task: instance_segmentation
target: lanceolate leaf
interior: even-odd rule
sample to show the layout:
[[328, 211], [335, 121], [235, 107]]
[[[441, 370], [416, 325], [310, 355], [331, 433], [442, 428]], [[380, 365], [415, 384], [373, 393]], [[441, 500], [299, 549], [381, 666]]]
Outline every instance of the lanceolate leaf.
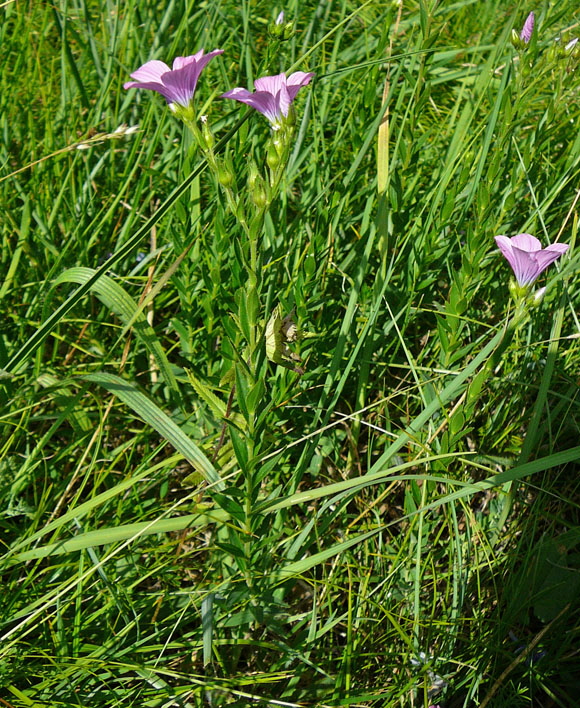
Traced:
[[[380, 475], [368, 475], [307, 492], [296, 494], [263, 511], [267, 513], [335, 494], [343, 494], [348, 490], [359, 490], [371, 484], [385, 483], [387, 477], [390, 481], [411, 479], [436, 482], [460, 488], [393, 522], [330, 547], [301, 561], [291, 563], [277, 571], [277, 577], [281, 582], [286, 578], [302, 573], [366, 539], [381, 530], [408, 518], [507, 483], [580, 459], [580, 446], [561, 453], [557, 453], [489, 477], [479, 482], [467, 483], [434, 476], [411, 474], [407, 475], [393, 474], [394, 470], [401, 470], [411, 465], [401, 465]], [[152, 533], [165, 533], [210, 523], [225, 523], [229, 518], [225, 511], [216, 509], [179, 517], [126, 525], [84, 533], [63, 542], [50, 544], [14, 555], [9, 564], [80, 550], [88, 547], [109, 544]], [[84, 504], [75, 511], [77, 515], [82, 515]], [[108, 492], [102, 496], [103, 500], [109, 499], [112, 494]], [[125, 486], [119, 485], [118, 492]]]
[[191, 514], [173, 518], [163, 518], [147, 522], [142, 522], [94, 530], [83, 533], [75, 537], [17, 554], [7, 561], [9, 565], [50, 556], [64, 554], [92, 547], [117, 543], [146, 535], [161, 533], [168, 533], [218, 522], [223, 524], [229, 517], [223, 510], [216, 510], [209, 513]]
[[[107, 275], [102, 275], [98, 280], [94, 280], [90, 286], [91, 291], [95, 293], [100, 300], [127, 325], [131, 323], [135, 334], [153, 356], [166, 384], [179, 395], [179, 388], [165, 353], [154, 330], [148, 322], [144, 314], [139, 312], [139, 307], [122, 286]], [[93, 268], [81, 267], [76, 267], [68, 270], [57, 277], [53, 285], [53, 289], [61, 283], [70, 282], [83, 285], [94, 278], [96, 272]]]
[[131, 383], [111, 374], [105, 373], [85, 374], [84, 380], [98, 384], [114, 394], [127, 405], [141, 418], [161, 435], [175, 450], [179, 452], [201, 473], [208, 483], [214, 485], [216, 489], [221, 489], [223, 485], [216, 470], [210, 461], [194, 442], [187, 436], [172, 419]]

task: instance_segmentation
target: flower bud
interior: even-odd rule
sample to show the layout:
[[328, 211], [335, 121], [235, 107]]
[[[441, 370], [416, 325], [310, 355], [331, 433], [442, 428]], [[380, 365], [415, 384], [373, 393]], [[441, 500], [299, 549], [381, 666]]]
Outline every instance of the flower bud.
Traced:
[[285, 126], [288, 130], [288, 134], [287, 136], [288, 140], [291, 139], [293, 130], [296, 124], [296, 112], [293, 106], [291, 105], [288, 110], [288, 114], [285, 121]]
[[260, 210], [264, 209], [268, 204], [267, 194], [265, 188], [262, 186], [261, 188], [257, 188], [252, 191], [251, 194], [252, 203]]
[[278, 38], [282, 38], [284, 31], [284, 13], [282, 10], [279, 14], [274, 24], [270, 26], [269, 31], [272, 36]]
[[272, 139], [272, 144], [277, 154], [281, 159], [284, 154], [287, 142], [286, 137], [286, 131], [283, 129], [273, 134]]
[[233, 170], [229, 161], [224, 160], [220, 160], [217, 163], [217, 172], [218, 180], [221, 185], [227, 189], [233, 185], [234, 181], [234, 177]]
[[284, 40], [288, 40], [292, 38], [293, 37], [295, 33], [294, 28], [294, 23], [295, 22], [292, 21], [285, 23], [283, 36]]
[[533, 295], [533, 297], [531, 303], [534, 307], [539, 307], [541, 303], [542, 302], [546, 291], [546, 287], [542, 287], [536, 291]]
[[534, 12], [530, 12], [523, 26], [519, 36], [520, 40], [525, 44], [529, 43], [532, 37], [534, 29], [535, 23], [535, 16]]
[[275, 23], [270, 25], [269, 30], [270, 35], [281, 41], [286, 41], [294, 36], [294, 21], [285, 22], [285, 14], [283, 10], [277, 17]]
[[251, 191], [255, 186], [257, 181], [259, 180], [260, 176], [258, 169], [254, 161], [253, 160], [250, 164], [248, 172], [248, 186]]
[[511, 42], [515, 49], [519, 51], [521, 51], [525, 46], [524, 42], [520, 39], [519, 34], [515, 29], [512, 29], [511, 34]]
[[253, 161], [250, 166], [248, 178], [248, 186], [252, 202], [258, 209], [262, 209], [268, 204], [266, 188], [264, 181]]
[[[567, 43], [563, 49], [563, 53], [567, 60], [572, 61], [577, 61], [580, 57], [580, 46], [579, 39], [577, 36]], [[569, 64], [569, 71], [573, 70]]]
[[215, 143], [215, 139], [211, 129], [207, 120], [207, 116], [201, 116], [202, 128], [202, 137], [205, 144], [205, 149], [212, 150]]
[[266, 161], [270, 169], [274, 171], [279, 167], [280, 163], [280, 155], [274, 143], [275, 142], [270, 142], [267, 149]]

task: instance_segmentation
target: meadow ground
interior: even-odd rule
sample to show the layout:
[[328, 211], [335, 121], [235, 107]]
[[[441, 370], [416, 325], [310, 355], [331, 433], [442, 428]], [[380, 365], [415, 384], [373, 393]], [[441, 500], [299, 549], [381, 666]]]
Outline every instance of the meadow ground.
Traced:
[[[252, 0], [56, 0], [52, 2], [0, 1], [0, 300], [0, 705], [10, 708], [102, 707], [305, 706], [540, 708], [580, 706], [579, 277], [575, 245], [580, 197], [580, 14], [573, 0], [533, 5], [495, 0], [290, 0], [283, 6]], [[123, 87], [143, 63], [198, 55], [170, 74], [150, 64], [152, 90]], [[266, 81], [250, 96], [254, 79], [285, 73], [291, 78]], [[200, 50], [221, 49], [202, 70]], [[245, 103], [220, 96], [238, 86]]]

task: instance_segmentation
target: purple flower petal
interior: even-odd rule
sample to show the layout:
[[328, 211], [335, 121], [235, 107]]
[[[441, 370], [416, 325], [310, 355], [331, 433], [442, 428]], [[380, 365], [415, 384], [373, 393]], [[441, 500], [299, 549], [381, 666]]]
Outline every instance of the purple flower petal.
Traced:
[[125, 89], [133, 88], [151, 90], [155, 91], [164, 97], [168, 103], [174, 102], [173, 92], [169, 89], [161, 82], [129, 82], [123, 85]]
[[173, 62], [172, 67], [173, 70], [177, 70], [181, 69], [189, 64], [193, 62], [198, 62], [204, 55], [204, 50], [200, 49], [196, 54], [185, 57], [176, 57]]
[[511, 253], [511, 258], [508, 258], [508, 261], [512, 267], [514, 274], [519, 285], [523, 286], [531, 284], [536, 280], [540, 273], [536, 259], [528, 252], [513, 246]]
[[547, 267], [567, 251], [569, 246], [566, 244], [552, 244], [542, 251], [538, 252], [535, 256], [539, 271], [538, 275], [543, 272]]
[[276, 118], [279, 119], [281, 115], [287, 117], [292, 100], [287, 89], [287, 77], [284, 73], [278, 75], [260, 78], [254, 81], [254, 85], [256, 93], [270, 94], [274, 98], [276, 106]]
[[520, 34], [520, 39], [527, 44], [530, 40], [533, 32], [535, 21], [535, 17], [534, 12], [530, 12], [524, 24]]
[[162, 75], [170, 70], [168, 66], [164, 62], [157, 60], [152, 60], [147, 62], [134, 72], [133, 72], [130, 77], [140, 82], [156, 82], [161, 81]]
[[203, 49], [193, 56], [197, 63], [199, 74], [203, 70], [208, 63], [216, 56], [223, 54], [224, 50], [220, 49], [213, 50], [204, 56], [204, 51]]
[[282, 73], [277, 75], [258, 78], [254, 83], [254, 94], [243, 88], [236, 88], [222, 94], [221, 98], [230, 98], [249, 105], [264, 115], [276, 129], [288, 115], [291, 105], [301, 87], [309, 83], [314, 75], [313, 73], [295, 72], [289, 77]]
[[203, 48], [193, 56], [174, 58], [172, 70], [163, 62], [155, 60], [149, 61], [130, 76], [138, 81], [124, 83], [124, 89], [137, 88], [153, 90], [159, 93], [170, 103], [176, 103], [184, 107], [188, 107], [194, 95], [200, 74], [209, 61], [217, 55], [222, 54], [223, 50], [218, 49], [205, 55]]
[[279, 120], [279, 108], [276, 97], [266, 92], [257, 92], [253, 93], [243, 88], [235, 88], [221, 95], [222, 98], [230, 98], [246, 104], [263, 114], [273, 124], [277, 124]]
[[270, 93], [275, 96], [280, 91], [282, 87], [286, 86], [287, 80], [287, 76], [283, 73], [276, 75], [259, 78], [254, 81], [255, 90]]
[[295, 72], [289, 76], [287, 82], [287, 87], [291, 100], [293, 101], [300, 88], [310, 83], [315, 74], [311, 72]]
[[533, 252], [541, 250], [541, 242], [535, 237], [530, 234], [525, 233], [521, 233], [513, 237], [509, 240], [512, 246], [515, 246], [525, 251]]
[[552, 244], [543, 249], [539, 240], [530, 234], [523, 233], [510, 238], [503, 235], [495, 237], [496, 244], [512, 268], [517, 281], [520, 286], [527, 286], [534, 282], [546, 268], [568, 250], [568, 244]]

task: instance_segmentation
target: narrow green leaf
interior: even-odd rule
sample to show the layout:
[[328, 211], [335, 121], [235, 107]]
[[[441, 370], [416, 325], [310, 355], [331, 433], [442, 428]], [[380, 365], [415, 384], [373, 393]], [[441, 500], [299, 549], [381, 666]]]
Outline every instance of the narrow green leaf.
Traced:
[[117, 543], [141, 536], [162, 533], [170, 533], [188, 528], [202, 526], [212, 523], [224, 523], [229, 518], [225, 512], [217, 510], [208, 513], [192, 514], [176, 518], [162, 519], [88, 531], [73, 538], [54, 543], [17, 554], [10, 558], [6, 564], [7, 566], [55, 555], [61, 555], [93, 547]]
[[96, 270], [85, 267], [77, 267], [69, 269], [57, 277], [52, 285], [51, 292], [59, 285], [63, 283], [76, 283], [80, 285], [90, 284], [90, 290], [96, 294], [106, 307], [118, 316], [125, 325], [132, 323], [135, 334], [153, 356], [166, 383], [175, 393], [180, 394], [178, 385], [166, 355], [153, 328], [149, 324], [144, 314], [140, 313], [138, 305], [125, 290], [122, 286], [107, 275], [101, 275], [100, 279], [94, 280]]
[[114, 375], [106, 373], [96, 373], [83, 376], [83, 380], [96, 383], [115, 395], [135, 412], [140, 417], [153, 428], [179, 452], [203, 475], [207, 482], [219, 489], [224, 488], [219, 475], [210, 461], [194, 442], [153, 402], [130, 383]]

